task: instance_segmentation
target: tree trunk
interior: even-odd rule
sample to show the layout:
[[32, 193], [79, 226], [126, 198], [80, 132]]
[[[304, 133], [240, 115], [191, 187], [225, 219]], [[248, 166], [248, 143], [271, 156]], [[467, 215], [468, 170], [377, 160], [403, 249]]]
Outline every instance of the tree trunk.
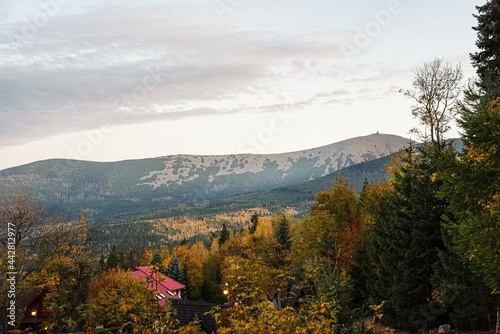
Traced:
[[496, 329], [495, 333], [497, 334], [500, 334], [500, 305], [497, 305], [496, 312]]

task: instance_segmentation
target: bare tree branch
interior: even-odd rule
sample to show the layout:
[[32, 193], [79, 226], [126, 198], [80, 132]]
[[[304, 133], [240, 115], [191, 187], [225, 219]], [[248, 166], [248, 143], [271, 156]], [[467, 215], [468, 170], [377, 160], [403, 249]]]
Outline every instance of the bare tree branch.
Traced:
[[430, 62], [426, 62], [420, 67], [414, 69], [413, 90], [399, 90], [405, 95], [414, 100], [417, 104], [412, 107], [412, 115], [420, 120], [420, 124], [425, 126], [425, 130], [424, 134], [418, 129], [411, 130], [420, 135], [424, 140], [428, 140], [427, 135], [427, 130], [429, 130], [431, 143], [440, 148], [444, 148], [444, 133], [450, 129], [449, 123], [454, 120], [457, 112], [459, 98], [463, 88], [461, 82], [463, 77], [463, 73], [460, 65], [454, 66], [440, 58], [437, 58]]

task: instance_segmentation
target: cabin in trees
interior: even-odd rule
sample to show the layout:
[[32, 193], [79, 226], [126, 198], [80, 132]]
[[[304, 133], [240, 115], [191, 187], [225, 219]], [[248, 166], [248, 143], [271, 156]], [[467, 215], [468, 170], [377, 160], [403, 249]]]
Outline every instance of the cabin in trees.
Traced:
[[149, 290], [157, 292], [158, 304], [164, 305], [166, 298], [172, 298], [172, 305], [176, 310], [177, 314], [176, 316], [179, 321], [179, 325], [183, 326], [194, 320], [198, 320], [202, 330], [211, 333], [216, 332], [216, 322], [209, 313], [212, 308], [219, 305], [197, 301], [182, 300], [181, 295], [182, 290], [186, 288], [186, 286], [165, 275], [153, 270], [148, 266], [136, 267], [131, 273], [134, 278], [143, 282], [147, 282]]
[[[46, 294], [53, 291], [53, 287], [47, 289], [33, 288], [27, 290], [19, 299], [16, 304], [17, 310], [22, 310], [23, 314], [19, 329], [26, 329], [31, 328], [32, 331], [38, 331], [40, 324], [47, 320], [46, 313], [43, 306], [43, 299], [45, 298]], [[0, 321], [0, 324], [3, 324], [3, 321]]]
[[157, 292], [158, 303], [162, 306], [165, 302], [165, 298], [181, 299], [181, 291], [186, 288], [186, 286], [167, 276], [156, 271], [152, 270], [152, 268], [148, 266], [144, 266], [142, 267], [136, 267], [131, 274], [134, 279], [144, 282], [146, 282], [149, 290]]

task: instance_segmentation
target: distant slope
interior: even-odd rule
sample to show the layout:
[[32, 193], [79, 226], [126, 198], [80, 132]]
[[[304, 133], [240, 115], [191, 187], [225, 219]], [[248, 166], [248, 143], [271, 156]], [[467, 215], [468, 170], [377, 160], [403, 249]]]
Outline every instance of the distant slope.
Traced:
[[338, 177], [342, 177], [352, 184], [359, 193], [365, 179], [372, 183], [376, 183], [388, 180], [384, 166], [389, 163], [392, 155], [347, 167], [343, 169], [311, 181], [304, 182], [299, 184], [233, 195], [216, 199], [172, 206], [146, 212], [142, 212], [131, 215], [124, 215], [112, 217], [112, 221], [146, 220], [179, 216], [200, 216], [224, 212], [232, 212], [259, 207], [265, 208], [273, 212], [280, 208], [292, 207], [298, 211], [300, 217], [308, 212], [311, 205], [314, 201], [314, 196], [322, 190], [329, 190], [335, 182]]
[[[388, 156], [350, 166], [313, 180], [293, 185], [280, 187], [228, 196], [216, 199], [186, 204], [181, 204], [166, 208], [147, 212], [142, 212], [126, 218], [124, 216], [112, 217], [118, 220], [165, 218], [179, 216], [201, 216], [224, 212], [232, 212], [260, 207], [265, 208], [274, 213], [279, 208], [293, 208], [298, 211], [300, 217], [308, 212], [316, 194], [323, 190], [328, 191], [340, 176], [353, 185], [357, 192], [361, 191], [365, 179], [372, 184], [389, 180], [384, 166], [390, 163], [395, 153]], [[449, 142], [459, 154], [463, 149], [463, 142], [459, 139], [450, 139]]]
[[0, 171], [0, 190], [13, 186], [23, 186], [41, 201], [53, 212], [60, 211], [76, 214], [81, 210], [86, 210], [88, 215], [103, 219], [118, 215], [169, 210], [185, 204], [220, 199], [256, 191], [268, 191], [274, 188], [289, 186], [317, 179], [350, 166], [387, 156], [399, 150], [407, 145], [407, 139], [395, 135], [376, 134], [367, 136], [354, 138], [322, 147], [302, 151], [278, 154], [240, 154], [213, 156], [176, 155], [156, 158], [115, 162], [93, 162], [58, 159], [41, 161]]

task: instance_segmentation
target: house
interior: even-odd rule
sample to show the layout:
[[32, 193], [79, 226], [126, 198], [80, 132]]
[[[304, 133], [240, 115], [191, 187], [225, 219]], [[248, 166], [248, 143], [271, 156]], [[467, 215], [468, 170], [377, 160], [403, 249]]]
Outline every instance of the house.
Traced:
[[131, 273], [133, 278], [147, 283], [149, 290], [153, 291], [157, 291], [157, 297], [160, 305], [163, 305], [165, 302], [165, 298], [182, 299], [181, 295], [181, 291], [186, 288], [186, 286], [167, 276], [157, 271], [152, 270], [152, 268], [148, 266], [143, 266], [141, 267], [136, 267]]
[[31, 288], [26, 291], [21, 295], [16, 304], [18, 308], [22, 310], [24, 314], [23, 318], [20, 325], [20, 329], [25, 329], [30, 328], [35, 331], [38, 331], [40, 324], [47, 320], [45, 312], [43, 306], [43, 300], [48, 292], [53, 289], [47, 289], [43, 290], [39, 288]]

